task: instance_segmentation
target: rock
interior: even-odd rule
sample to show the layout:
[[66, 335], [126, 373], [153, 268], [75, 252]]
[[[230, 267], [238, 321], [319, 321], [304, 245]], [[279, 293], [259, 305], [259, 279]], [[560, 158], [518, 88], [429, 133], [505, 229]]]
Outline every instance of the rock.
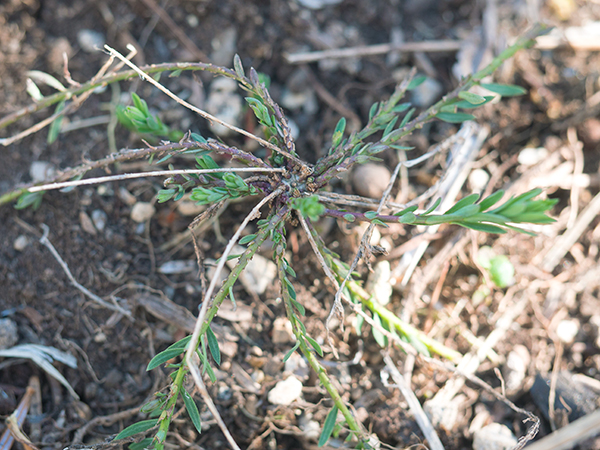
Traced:
[[61, 37], [56, 39], [51, 43], [49, 52], [47, 53], [46, 58], [49, 65], [53, 72], [58, 73], [63, 73], [64, 61], [63, 54], [66, 54], [68, 58], [73, 54], [73, 50], [67, 38]]
[[92, 220], [89, 216], [85, 211], [80, 211], [79, 216], [80, 224], [83, 230], [87, 233], [91, 235], [96, 235], [97, 231], [93, 224]]
[[28, 246], [30, 242], [28, 237], [24, 235], [19, 235], [15, 240], [13, 244], [13, 248], [18, 251], [22, 251]]
[[186, 201], [185, 197], [178, 202], [177, 203], [177, 211], [183, 216], [190, 217], [194, 217], [196, 216], [206, 209], [206, 205], [199, 205], [195, 202], [188, 199]]
[[302, 380], [307, 380], [310, 374], [310, 370], [306, 361], [298, 352], [293, 352], [285, 363], [284, 367], [284, 371], [293, 375]]
[[297, 0], [298, 3], [302, 6], [306, 8], [313, 9], [315, 10], [324, 8], [325, 6], [334, 5], [342, 2], [342, 0]]
[[17, 326], [15, 322], [8, 318], [0, 319], [0, 349], [7, 349], [14, 346], [18, 340], [18, 335]]
[[156, 208], [152, 204], [145, 202], [137, 202], [133, 207], [131, 213], [131, 219], [138, 223], [143, 223], [150, 219], [156, 212]]
[[436, 80], [428, 77], [424, 82], [411, 91], [411, 97], [414, 105], [421, 108], [425, 108], [430, 106], [441, 96], [443, 89], [441, 83]]
[[80, 47], [86, 52], [91, 53], [96, 52], [102, 49], [105, 42], [105, 38], [103, 34], [99, 32], [93, 30], [85, 29], [80, 29], [77, 34], [77, 41]]
[[285, 317], [278, 317], [273, 324], [272, 341], [275, 345], [284, 344], [290, 343], [295, 341], [295, 337], [293, 333], [291, 322]]
[[190, 273], [199, 269], [195, 259], [192, 260], [174, 260], [166, 262], [161, 265], [158, 270], [160, 273], [167, 274], [171, 274]]
[[390, 182], [391, 176], [390, 171], [385, 167], [381, 165], [373, 163], [367, 163], [359, 166], [352, 172], [352, 184], [357, 194], [365, 197], [376, 198], [380, 198]]
[[[237, 83], [233, 80], [225, 78], [218, 78], [211, 82], [209, 93], [206, 104], [206, 111], [223, 121], [231, 125], [239, 126], [241, 117], [243, 104], [241, 96], [236, 92], [238, 88]], [[225, 137], [232, 133], [230, 129], [218, 123], [210, 122], [210, 129], [218, 136]]]
[[507, 357], [506, 362], [503, 368], [503, 374], [505, 381], [506, 391], [510, 394], [518, 392], [522, 387], [530, 360], [530, 354], [528, 349], [522, 345], [515, 345]]
[[507, 450], [512, 448], [518, 443], [517, 439], [509, 428], [502, 424], [496, 423], [492, 423], [474, 432], [473, 450]]
[[268, 394], [268, 400], [271, 404], [288, 406], [301, 396], [303, 386], [301, 381], [294, 376], [290, 376], [285, 380], [277, 382], [275, 386]]
[[126, 189], [126, 188], [122, 187], [118, 190], [118, 195], [121, 200], [127, 205], [129, 206], [133, 206], [137, 201], [136, 197], [132, 194]]
[[29, 173], [33, 183], [37, 183], [49, 181], [53, 178], [56, 172], [54, 165], [48, 162], [44, 161], [34, 161], [30, 167]]
[[485, 170], [481, 169], [476, 169], [471, 172], [468, 179], [470, 186], [473, 192], [478, 193], [482, 192], [485, 188], [490, 178], [490, 176]]
[[453, 430], [458, 419], [459, 411], [461, 407], [461, 403], [465, 400], [464, 396], [459, 395], [448, 401], [445, 399], [434, 397], [423, 404], [423, 408], [425, 412], [429, 417], [432, 423], [436, 427], [441, 427], [447, 430]]
[[575, 338], [579, 331], [579, 322], [576, 320], [563, 320], [557, 324], [556, 333], [559, 338], [563, 343], [570, 344], [575, 340]]
[[91, 217], [92, 221], [94, 224], [95, 228], [99, 231], [103, 231], [106, 225], [107, 221], [107, 215], [103, 210], [97, 209], [93, 211], [92, 212]]
[[548, 157], [548, 150], [543, 147], [538, 148], [526, 148], [522, 150], [519, 154], [518, 159], [519, 164], [526, 166], [532, 166], [539, 163]]
[[[277, 265], [270, 260], [260, 255], [255, 254], [248, 264], [246, 268], [241, 274], [239, 279], [247, 292], [252, 292], [258, 294], [263, 294], [268, 286], [272, 285], [277, 273]], [[236, 246], [231, 254], [241, 254], [245, 251], [245, 247], [240, 246]], [[227, 266], [233, 270], [239, 259], [232, 259], [227, 262]]]
[[211, 40], [211, 44], [213, 51], [210, 57], [213, 64], [230, 67], [236, 51], [237, 31], [234, 27], [228, 27]]
[[321, 428], [319, 422], [312, 420], [312, 414], [308, 413], [306, 414], [302, 414], [299, 420], [299, 426], [302, 431], [305, 438], [312, 441], [317, 441], [321, 434]]

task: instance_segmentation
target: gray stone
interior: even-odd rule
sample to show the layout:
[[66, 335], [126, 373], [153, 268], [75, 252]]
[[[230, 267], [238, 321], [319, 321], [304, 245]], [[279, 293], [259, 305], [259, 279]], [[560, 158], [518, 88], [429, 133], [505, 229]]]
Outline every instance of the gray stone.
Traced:
[[91, 217], [94, 224], [94, 225], [98, 231], [103, 231], [106, 225], [107, 221], [107, 215], [103, 210], [97, 209], [93, 211], [92, 212]]
[[83, 29], [78, 31], [77, 36], [77, 41], [80, 46], [84, 51], [89, 53], [96, 52], [102, 49], [105, 42], [105, 38], [103, 34], [99, 32], [92, 30], [87, 29]]
[[13, 244], [13, 248], [18, 251], [22, 251], [29, 245], [30, 241], [28, 237], [24, 235], [19, 235], [15, 240]]
[[293, 333], [292, 326], [289, 320], [285, 317], [277, 317], [273, 323], [272, 342], [277, 345], [280, 344], [285, 344], [290, 343], [295, 341], [295, 337]]
[[[243, 104], [241, 96], [236, 92], [238, 88], [237, 84], [234, 80], [223, 78], [217, 78], [211, 84], [209, 93], [206, 104], [206, 111], [223, 121], [231, 125], [238, 126], [240, 125]], [[211, 130], [218, 136], [223, 137], [230, 135], [233, 132], [228, 128], [213, 121], [209, 126]]]
[[428, 77], [424, 82], [411, 91], [413, 104], [418, 107], [425, 108], [430, 106], [442, 95], [443, 89], [441, 83], [436, 80]]
[[34, 161], [30, 167], [29, 173], [33, 183], [37, 183], [50, 181], [54, 176], [56, 172], [54, 165], [49, 162], [43, 161]]
[[18, 335], [17, 326], [14, 321], [8, 318], [0, 319], [0, 349], [7, 349], [14, 346], [18, 340]]

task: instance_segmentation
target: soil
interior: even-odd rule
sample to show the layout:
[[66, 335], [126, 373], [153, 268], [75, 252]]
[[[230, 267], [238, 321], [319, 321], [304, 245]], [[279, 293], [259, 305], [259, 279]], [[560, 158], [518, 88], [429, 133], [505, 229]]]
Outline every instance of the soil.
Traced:
[[[598, 258], [600, 223], [595, 216], [553, 268], [544, 268], [544, 255], [582, 218], [582, 212], [598, 194], [600, 125], [598, 118], [599, 53], [575, 48], [524, 51], [497, 72], [496, 80], [526, 86], [529, 95], [507, 99], [476, 111], [477, 121], [491, 128], [473, 168], [490, 174], [494, 189], [514, 188], [517, 193], [539, 186], [559, 202], [552, 213], [558, 222], [535, 230], [535, 237], [513, 233], [495, 237], [442, 226], [406, 287], [394, 290], [390, 308], [449, 347], [466, 354], [499, 328], [503, 333], [475, 373], [499, 392], [522, 364], [522, 378], [506, 391], [510, 401], [541, 418], [540, 439], [558, 423], [549, 419], [547, 386], [554, 372], [568, 381], [552, 389], [564, 400], [579, 392], [570, 408], [587, 415], [595, 406], [600, 390], [600, 314]], [[125, 444], [110, 442], [122, 428], [147, 417], [137, 411], [153, 394], [167, 386], [168, 369], [145, 370], [150, 358], [186, 334], [177, 318], [156, 317], [143, 298], [165, 298], [197, 315], [203, 285], [195, 270], [177, 274], [161, 274], [160, 267], [173, 260], [196, 260], [193, 243], [180, 237], [192, 219], [171, 203], [156, 205], [157, 213], [142, 225], [130, 219], [133, 202], [153, 202], [162, 180], [152, 177], [46, 194], [39, 208], [18, 210], [9, 205], [0, 206], [0, 318], [16, 323], [18, 344], [44, 344], [76, 357], [77, 368], [54, 364], [79, 396], [78, 400], [31, 361], [9, 358], [0, 361], [0, 416], [11, 415], [34, 374], [41, 379], [41, 409], [27, 419], [24, 429], [38, 449], [107, 448]], [[456, 52], [386, 55], [313, 63], [301, 67], [287, 62], [284, 54], [384, 43], [401, 32], [405, 42], [460, 39], [481, 43], [481, 30], [497, 26], [492, 49], [525, 30], [537, 14], [521, 2], [448, 1], [348, 0], [311, 10], [298, 1], [169, 1], [155, 5], [153, 0], [106, 1], [6, 0], [0, 6], [0, 111], [2, 117], [33, 102], [26, 91], [27, 70], [49, 72], [63, 83], [63, 50], [72, 79], [83, 83], [93, 77], [108, 57], [104, 53], [84, 48], [81, 32], [98, 32], [101, 40], [122, 51], [129, 42], [138, 47], [137, 64], [198, 60], [201, 55], [228, 66], [235, 51], [245, 64], [269, 76], [273, 98], [279, 102], [290, 88], [308, 97], [288, 114], [300, 131], [296, 140], [299, 156], [312, 163], [322, 156], [341, 113], [349, 114], [349, 124], [366, 121], [371, 104], [389, 95], [398, 79], [413, 66], [436, 80], [443, 93], [455, 87]], [[304, 378], [303, 398], [288, 407], [269, 404], [267, 394], [285, 374], [282, 359], [293, 344], [274, 341], [274, 319], [286, 315], [275, 282], [262, 295], [250, 294], [239, 282], [234, 290], [237, 301], [252, 308], [252, 319], [239, 322], [216, 318], [226, 332], [225, 355], [210, 393], [241, 448], [297, 449], [317, 447], [305, 423], [312, 419], [322, 426], [331, 405], [314, 374]], [[383, 354], [365, 325], [358, 336], [352, 327], [353, 315], [347, 310], [347, 328], [333, 333], [341, 361], [358, 361], [349, 365], [338, 364], [331, 353], [325, 357], [346, 401], [353, 405], [362, 423], [384, 443], [397, 449], [427, 443], [401, 393], [382, 383]], [[31, 164], [39, 160], [60, 169], [103, 157], [111, 152], [107, 122], [62, 133], [49, 145], [46, 128], [0, 150], [0, 196], [31, 180]], [[524, 417], [475, 383], [467, 382], [455, 397], [456, 421], [436, 427], [446, 450], [471, 448], [475, 430], [493, 422], [505, 424], [517, 438], [528, 432]], [[288, 233], [299, 298], [306, 306], [308, 333], [323, 340], [333, 294], [304, 235], [290, 224]], [[150, 86], [135, 80], [119, 84], [122, 94], [134, 89], [173, 128], [211, 134], [207, 124], [189, 111], [181, 110]], [[433, 365], [389, 349], [421, 403], [435, 396], [453, 375]], [[227, 442], [197, 396], [204, 423], [200, 435], [183, 413], [175, 422], [166, 442], [173, 448], [223, 448]], [[252, 203], [233, 203], [199, 238], [199, 247], [205, 257], [217, 259]], [[599, 2], [551, 1], [538, 12], [543, 20], [562, 29], [600, 21]], [[514, 285], [481, 294], [486, 277], [476, 259], [481, 246], [508, 257], [516, 270]], [[393, 191], [397, 198], [412, 199], [437, 181], [445, 168], [444, 158], [437, 158], [404, 174], [407, 192]], [[331, 221], [323, 224], [324, 240], [350, 263], [358, 247], [357, 229]], [[162, 78], [166, 86], [180, 95], [203, 103], [213, 76]], [[118, 92], [110, 88], [95, 94], [63, 123], [105, 116]], [[458, 130], [457, 126], [435, 122], [407, 140], [417, 155]], [[114, 299], [133, 313], [128, 317], [99, 305], [72, 284], [54, 255], [39, 240], [47, 226], [48, 239], [80, 285], [111, 304]], [[381, 229], [382, 238], [391, 244], [390, 263], [397, 268], [401, 255], [392, 251], [418, 235], [412, 228]], [[23, 118], [0, 132], [3, 139], [26, 129], [48, 115], [47, 111]], [[120, 125], [114, 133], [117, 148], [137, 148], [145, 145]], [[256, 393], [248, 392], [231, 373], [237, 364], [261, 385]], [[546, 148], [541, 161], [529, 166], [517, 158], [524, 148]], [[148, 170], [147, 161], [125, 163], [111, 170], [122, 172]], [[347, 177], [334, 186], [339, 193], [355, 193]], [[232, 136], [227, 142], [260, 153], [250, 142]], [[600, 439], [578, 443], [582, 449], [600, 448]], [[521, 306], [509, 325], [501, 329], [501, 319]], [[385, 153], [383, 162], [393, 169], [397, 155]], [[105, 214], [105, 227], [95, 226], [90, 218]], [[227, 53], [227, 33], [235, 33], [234, 46]], [[358, 269], [365, 280], [370, 272], [362, 262]], [[343, 445], [344, 432], [329, 444]], [[44, 96], [54, 91], [38, 82]], [[250, 113], [243, 125], [254, 126]], [[461, 192], [471, 193], [473, 180]], [[173, 160], [183, 168], [186, 160]]]

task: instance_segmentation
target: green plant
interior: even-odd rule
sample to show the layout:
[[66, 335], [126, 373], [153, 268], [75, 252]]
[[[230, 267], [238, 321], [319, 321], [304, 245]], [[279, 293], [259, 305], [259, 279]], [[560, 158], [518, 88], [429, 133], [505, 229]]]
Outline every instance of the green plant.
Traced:
[[[250, 153], [195, 134], [187, 134], [178, 141], [136, 151], [136, 157], [159, 157], [160, 164], [180, 153], [193, 154], [198, 169], [172, 171], [158, 195], [158, 202], [178, 200], [188, 193], [195, 202], [218, 208], [231, 199], [257, 196], [261, 199], [240, 225], [221, 256], [204, 298], [194, 333], [169, 347], [151, 360], [147, 369], [151, 370], [184, 354], [183, 360], [167, 365], [173, 371], [168, 391], [159, 393], [141, 410], [156, 416], [125, 428], [116, 438], [120, 439], [157, 427], [153, 437], [136, 444], [162, 449], [180, 396], [195, 427], [201, 432], [200, 414], [190, 392], [185, 390], [184, 381], [188, 374], [192, 376], [207, 405], [218, 421], [219, 415], [204, 387], [203, 375], [216, 380], [211, 364], [219, 365], [221, 360], [217, 339], [210, 326], [223, 301], [232, 294], [232, 287], [253, 256], [267, 240], [271, 241], [284, 305], [297, 342], [285, 359], [298, 349], [309, 363], [333, 401], [333, 407], [325, 422], [319, 444], [323, 445], [334, 430], [338, 411], [342, 414], [348, 430], [347, 438], [357, 448], [374, 448], [375, 444], [345, 403], [318, 357], [323, 357], [323, 349], [314, 337], [309, 335], [303, 322], [306, 312], [296, 294], [294, 270], [285, 256], [287, 247], [286, 224], [299, 222], [324, 270], [337, 290], [333, 313], [343, 314], [342, 299], [373, 326], [376, 340], [384, 346], [391, 342], [407, 351], [437, 354], [456, 362], [462, 355], [425, 335], [376, 302], [352, 276], [358, 257], [352, 265], [346, 265], [323, 243], [313, 223], [326, 215], [347, 222], [365, 221], [370, 225], [359, 254], [370, 255], [368, 237], [373, 226], [384, 226], [388, 223], [423, 225], [452, 224], [489, 233], [504, 233], [508, 230], [529, 233], [517, 225], [522, 223], [545, 224], [554, 220], [546, 215], [556, 200], [534, 200], [542, 191], [535, 190], [519, 195], [499, 204], [504, 192], [498, 191], [483, 199], [476, 195], [468, 195], [442, 214], [436, 212], [440, 199], [424, 212], [410, 204], [383, 213], [393, 181], [374, 211], [347, 211], [333, 198], [322, 195], [339, 173], [360, 164], [378, 160], [377, 155], [387, 150], [407, 150], [401, 140], [433, 119], [459, 124], [475, 117], [463, 111], [479, 107], [491, 100], [491, 96], [483, 97], [469, 91], [473, 86], [482, 86], [503, 96], [521, 95], [525, 90], [513, 85], [485, 84], [481, 81], [517, 51], [533, 44], [538, 28], [506, 50], [484, 69], [461, 81], [458, 87], [435, 104], [415, 117], [416, 110], [408, 102], [400, 103], [406, 93], [425, 80], [411, 75], [397, 86], [390, 98], [371, 107], [367, 123], [361, 130], [347, 134], [345, 118], [339, 121], [333, 133], [328, 154], [313, 165], [304, 162], [296, 150], [287, 119], [253, 68], [246, 74], [239, 57], [234, 57], [234, 70], [203, 64], [170, 64], [138, 69], [110, 48], [111, 57], [119, 57], [134, 70], [109, 74], [70, 92], [81, 96], [100, 83], [110, 83], [139, 75], [172, 96], [167, 90], [149, 75], [169, 71], [176, 75], [187, 70], [206, 70], [235, 80], [249, 95], [246, 99], [260, 125], [264, 138], [227, 126], [257, 141], [272, 154], [263, 160]], [[171, 132], [150, 111], [142, 99], [132, 94], [134, 106], [120, 110], [121, 120], [138, 133], [169, 137]], [[220, 167], [209, 153], [226, 155], [257, 174], [247, 179]], [[247, 247], [225, 281], [217, 288], [220, 272], [238, 240]], [[104, 163], [98, 162], [63, 171], [57, 182], [80, 177], [87, 171]], [[2, 197], [0, 203], [19, 198], [20, 206], [39, 201], [39, 196], [32, 200], [30, 191], [21, 190]], [[257, 233], [240, 237], [249, 222], [258, 218], [264, 206], [263, 218], [256, 222]], [[180, 103], [212, 120], [216, 118], [178, 99]], [[112, 161], [130, 158], [133, 153], [125, 151], [112, 157]], [[52, 100], [55, 104], [66, 99], [56, 94]], [[10, 123], [10, 118], [0, 121], [0, 126]], [[221, 420], [222, 431], [230, 437]], [[35, 187], [39, 191], [50, 187]]]

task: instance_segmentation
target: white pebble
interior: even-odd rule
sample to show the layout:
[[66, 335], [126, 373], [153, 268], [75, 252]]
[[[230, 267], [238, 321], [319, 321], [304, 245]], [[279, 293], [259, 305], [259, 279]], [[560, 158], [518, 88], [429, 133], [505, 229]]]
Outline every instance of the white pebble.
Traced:
[[16, 323], [12, 320], [8, 318], [0, 319], [0, 349], [5, 349], [9, 348], [13, 346], [17, 343], [18, 339], [18, 332]]
[[29, 244], [29, 239], [27, 236], [23, 235], [19, 235], [15, 240], [13, 244], [13, 248], [19, 252], [24, 250]]
[[268, 400], [271, 404], [288, 406], [289, 405], [300, 397], [302, 393], [302, 382], [292, 375], [285, 380], [281, 381], [280, 380], [268, 394]]
[[556, 333], [560, 340], [564, 343], [569, 344], [573, 342], [575, 338], [579, 331], [579, 322], [576, 320], [562, 320], [557, 326]]
[[368, 278], [366, 287], [368, 292], [382, 305], [387, 305], [391, 299], [392, 293], [392, 287], [389, 281], [391, 274], [391, 267], [389, 261], [380, 261], [375, 265], [374, 270], [369, 276]]
[[156, 212], [156, 208], [152, 204], [145, 202], [137, 202], [133, 207], [131, 213], [131, 219], [138, 223], [143, 223], [150, 219]]
[[473, 192], [477, 192], [478, 193], [484, 190], [490, 178], [490, 176], [485, 170], [481, 169], [474, 169], [469, 176], [469, 183], [471, 188]]
[[548, 155], [548, 150], [542, 147], [538, 148], [526, 148], [522, 150], [519, 154], [518, 159], [519, 164], [526, 166], [532, 166], [540, 162], [545, 159]]
[[427, 107], [431, 105], [441, 96], [443, 89], [441, 83], [434, 79], [428, 77], [424, 82], [411, 91], [412, 97], [412, 101], [415, 106], [423, 108]]
[[507, 450], [513, 448], [517, 443], [517, 439], [509, 428], [503, 424], [493, 423], [484, 427], [479, 430], [475, 431], [474, 435], [473, 450]]
[[84, 51], [89, 53], [96, 52], [102, 49], [105, 42], [104, 34], [93, 30], [86, 29], [78, 30], [77, 37], [77, 41], [80, 46]]
[[[277, 265], [270, 260], [260, 255], [255, 254], [248, 264], [245, 270], [241, 274], [239, 278], [246, 291], [255, 293], [260, 295], [264, 293], [269, 285], [272, 285], [277, 273]], [[242, 254], [247, 248], [240, 246], [235, 246], [232, 254]], [[237, 263], [239, 259], [232, 259], [227, 262], [228, 267], [233, 269]]]
[[190, 273], [199, 269], [196, 260], [192, 259], [193, 260], [174, 260], [166, 262], [160, 266], [161, 267], [157, 270], [161, 273], [166, 274], [171, 274]]
[[32, 179], [33, 183], [36, 183], [50, 181], [53, 177], [56, 171], [54, 165], [48, 162], [44, 161], [34, 161], [30, 167], [29, 173]]

